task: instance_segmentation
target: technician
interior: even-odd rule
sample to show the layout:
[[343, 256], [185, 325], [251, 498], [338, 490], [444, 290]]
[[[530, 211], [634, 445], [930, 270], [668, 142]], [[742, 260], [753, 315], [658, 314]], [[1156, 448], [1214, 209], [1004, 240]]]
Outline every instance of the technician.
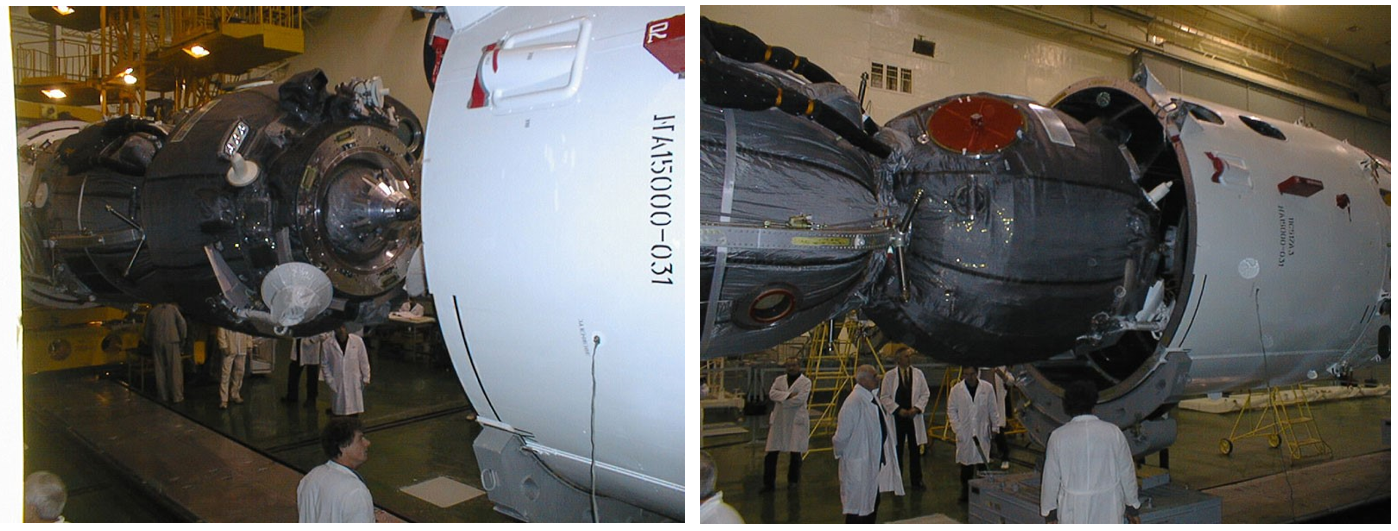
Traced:
[[1041, 513], [1048, 523], [1081, 524], [1121, 524], [1124, 518], [1131, 523], [1140, 523], [1138, 488], [1131, 451], [1124, 435], [1118, 427], [1090, 414], [1099, 397], [1096, 385], [1089, 381], [1075, 381], [1066, 388], [1063, 404], [1064, 410], [1073, 419], [1051, 433], [1047, 445], [1041, 490]]

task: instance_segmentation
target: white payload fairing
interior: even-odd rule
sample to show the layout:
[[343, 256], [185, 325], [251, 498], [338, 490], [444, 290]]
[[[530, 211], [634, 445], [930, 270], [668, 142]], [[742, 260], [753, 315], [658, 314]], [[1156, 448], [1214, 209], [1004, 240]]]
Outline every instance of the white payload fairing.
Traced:
[[1124, 428], [1137, 455], [1167, 447], [1176, 434], [1168, 409], [1183, 396], [1294, 383], [1384, 360], [1389, 356], [1389, 161], [1312, 129], [1168, 93], [1143, 69], [1133, 82], [1100, 78], [1079, 82], [1046, 106], [1023, 98], [993, 94], [954, 95], [913, 109], [878, 127], [859, 115], [851, 94], [808, 59], [766, 44], [743, 29], [704, 20], [702, 175], [703, 357], [739, 354], [773, 345], [845, 310], [860, 308], [889, 337], [945, 362], [977, 366], [1011, 365], [1028, 399], [1017, 405], [1031, 434], [1041, 442], [1062, 422], [1061, 389], [1074, 379], [1094, 380], [1103, 393], [1096, 413]]
[[424, 266], [445, 341], [462, 383], [485, 428], [474, 444], [483, 487], [501, 512], [526, 521], [639, 521], [684, 519], [684, 351], [683, 296], [689, 255], [683, 230], [684, 148], [683, 8], [568, 8], [447, 8], [453, 33], [437, 74], [424, 156], [423, 205]]

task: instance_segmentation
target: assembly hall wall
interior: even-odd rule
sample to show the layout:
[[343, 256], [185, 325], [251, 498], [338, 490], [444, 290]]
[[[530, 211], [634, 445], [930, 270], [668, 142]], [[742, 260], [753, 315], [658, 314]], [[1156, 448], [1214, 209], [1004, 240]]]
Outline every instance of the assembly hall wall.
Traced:
[[375, 76], [381, 77], [391, 96], [405, 103], [426, 124], [432, 95], [425, 77], [423, 62], [423, 46], [430, 16], [415, 18], [412, 8], [404, 6], [391, 7], [330, 7], [323, 16], [309, 18], [304, 27], [305, 53], [290, 59], [288, 73], [294, 73], [313, 68], [320, 68], [325, 72], [332, 87], [355, 77], [365, 79]]
[[[1079, 32], [1031, 24], [1004, 11], [985, 6], [724, 6], [703, 6], [700, 14], [715, 21], [742, 26], [765, 40], [769, 45], [786, 47], [826, 69], [852, 91], [858, 90], [861, 75], [870, 71], [872, 63], [912, 70], [911, 91], [869, 87], [866, 93], [867, 112], [881, 124], [908, 109], [955, 94], [982, 92], [1019, 95], [1047, 103], [1072, 83], [1091, 77], [1129, 78], [1134, 67], [1133, 48], [1111, 43]], [[1285, 121], [1301, 120], [1315, 128], [1384, 157], [1390, 156], [1390, 125], [1271, 90], [1225, 75], [1151, 54], [1141, 54], [1141, 59], [1168, 90]], [[912, 42], [919, 38], [936, 42], [933, 57], [912, 53]]]

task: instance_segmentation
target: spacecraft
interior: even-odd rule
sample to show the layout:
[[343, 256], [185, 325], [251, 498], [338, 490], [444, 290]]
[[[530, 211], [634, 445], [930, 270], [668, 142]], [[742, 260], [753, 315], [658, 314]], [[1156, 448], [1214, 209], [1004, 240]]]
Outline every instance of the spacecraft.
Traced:
[[1096, 414], [1123, 427], [1137, 456], [1170, 446], [1176, 433], [1169, 407], [1187, 395], [1290, 384], [1385, 360], [1389, 354], [1390, 162], [1313, 129], [1168, 92], [1143, 68], [1133, 80], [1091, 79], [1072, 85], [1046, 106], [1020, 97], [985, 93], [951, 96], [913, 109], [878, 127], [849, 109], [850, 94], [806, 58], [769, 46], [742, 29], [705, 20], [702, 83], [702, 357], [734, 355], [772, 346], [844, 311], [859, 308], [889, 337], [947, 363], [981, 366], [1010, 365], [1028, 400], [1016, 405], [1031, 435], [1041, 443], [1062, 422], [1061, 389], [1074, 379], [1092, 379], [1103, 392]]
[[324, 73], [314, 70], [292, 76], [285, 83], [242, 90], [215, 98], [169, 126], [128, 116], [81, 127], [69, 121], [45, 124], [20, 133], [23, 286], [26, 301], [59, 308], [175, 301], [187, 316], [211, 324], [261, 335], [300, 336], [325, 331], [344, 321], [371, 323], [385, 319], [420, 242], [419, 192], [422, 125], [409, 109], [389, 96], [378, 80], [354, 80], [329, 91]]
[[433, 295], [445, 343], [483, 430], [473, 444], [484, 488], [499, 512], [527, 521], [651, 521], [684, 519], [684, 288], [687, 277], [684, 196], [684, 8], [527, 8], [447, 7], [451, 36], [437, 71], [424, 159], [423, 254], [427, 289]]

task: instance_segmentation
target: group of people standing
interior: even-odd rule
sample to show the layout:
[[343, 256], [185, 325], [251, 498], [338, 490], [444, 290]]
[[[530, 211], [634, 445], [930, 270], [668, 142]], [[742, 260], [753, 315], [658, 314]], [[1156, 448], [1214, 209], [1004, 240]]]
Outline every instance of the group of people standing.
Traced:
[[[295, 340], [292, 346], [285, 402], [294, 403], [299, 400], [299, 383], [302, 372], [306, 375], [306, 405], [313, 407], [317, 401], [319, 381], [324, 381], [334, 394], [328, 413], [339, 416], [355, 415], [364, 412], [363, 388], [370, 383], [371, 373], [367, 349], [362, 338], [342, 325], [335, 330]], [[151, 348], [154, 360], [157, 391], [160, 399], [176, 403], [184, 401], [182, 355], [188, 336], [188, 326], [177, 305], [162, 302], [152, 307], [145, 320], [144, 339]], [[241, 390], [249, 353], [254, 349], [255, 337], [232, 329], [219, 328], [216, 333], [216, 341], [222, 356], [219, 389], [219, 409], [227, 409], [230, 403], [243, 404]]]
[[[848, 523], [874, 523], [881, 492], [904, 495], [901, 471], [907, 455], [912, 490], [924, 490], [920, 446], [927, 444], [926, 409], [931, 393], [924, 373], [910, 364], [914, 350], [904, 346], [896, 352], [897, 366], [879, 378], [874, 366], [864, 365], [855, 368], [855, 387], [839, 408], [833, 451], [838, 464], [842, 509]], [[1138, 522], [1135, 469], [1125, 437], [1115, 425], [1100, 420], [1090, 413], [1098, 398], [1094, 383], [1076, 382], [1068, 387], [1065, 409], [1073, 421], [1053, 432], [1048, 442], [1043, 475], [1041, 509], [1047, 523], [1119, 523], [1123, 517]], [[1003, 432], [1006, 422], [1006, 386], [1011, 380], [1005, 368], [962, 367], [962, 377], [948, 393], [947, 419], [956, 436], [956, 461], [960, 466], [960, 501], [965, 503], [976, 468], [990, 468], [993, 443], [1003, 469], [1008, 469], [1008, 443]], [[788, 484], [799, 483], [801, 455], [808, 449], [810, 379], [801, 373], [799, 359], [786, 359], [786, 374], [775, 379], [768, 395], [774, 404], [767, 442], [762, 491], [774, 490], [779, 455], [789, 452]]]

